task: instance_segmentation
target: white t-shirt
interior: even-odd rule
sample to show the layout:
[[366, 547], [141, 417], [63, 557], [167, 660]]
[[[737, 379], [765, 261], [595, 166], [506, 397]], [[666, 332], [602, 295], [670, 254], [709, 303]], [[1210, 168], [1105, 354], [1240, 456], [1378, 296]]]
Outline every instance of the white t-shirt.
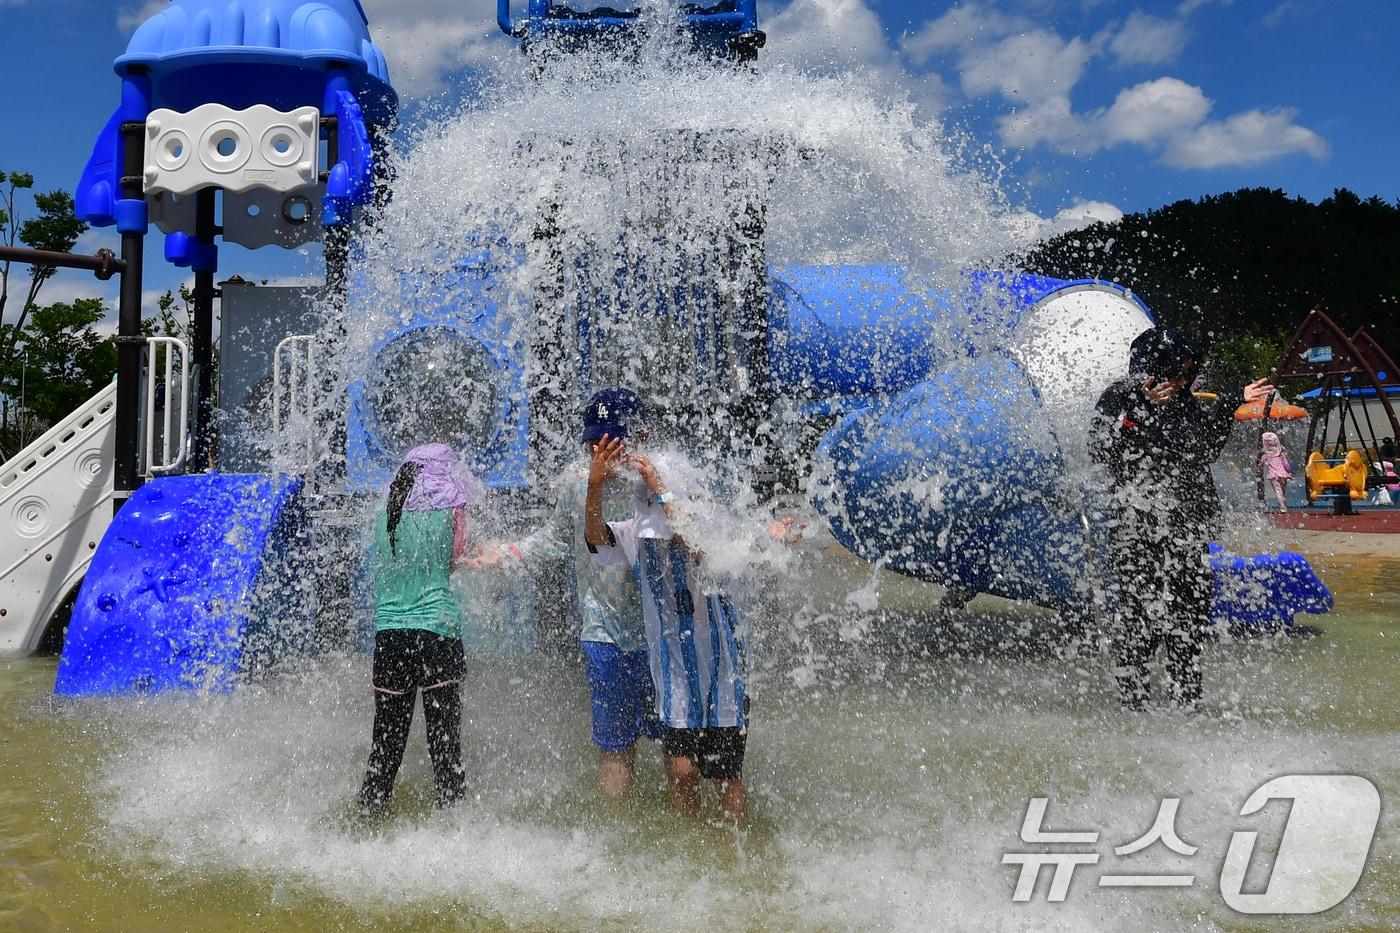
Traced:
[[633, 518], [609, 522], [616, 546], [595, 548], [594, 560], [603, 565], [623, 564], [632, 567], [640, 591], [651, 672], [656, 690], [658, 718], [669, 727], [679, 730], [744, 726], [747, 695], [747, 630], [726, 590], [714, 584], [704, 585], [696, 563], [682, 540], [677, 537], [660, 504], [650, 499], [639, 503]]

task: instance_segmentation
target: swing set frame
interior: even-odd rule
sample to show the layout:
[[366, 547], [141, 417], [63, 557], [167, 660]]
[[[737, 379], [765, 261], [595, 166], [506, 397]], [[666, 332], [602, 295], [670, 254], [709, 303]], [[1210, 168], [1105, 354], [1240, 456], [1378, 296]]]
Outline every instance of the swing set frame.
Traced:
[[[1359, 451], [1366, 463], [1368, 486], [1385, 481], [1378, 454], [1380, 442], [1371, 413], [1363, 400], [1359, 406], [1366, 424], [1364, 432], [1356, 410], [1357, 389], [1373, 388], [1389, 423], [1392, 438], [1400, 438], [1400, 422], [1387, 394], [1387, 387], [1400, 387], [1400, 369], [1363, 327], [1349, 339], [1319, 305], [1306, 316], [1270, 378], [1275, 385], [1286, 379], [1316, 379], [1321, 410], [1310, 421], [1305, 455], [1310, 457], [1314, 450], [1333, 461], [1348, 453], [1348, 420], [1361, 444]], [[1337, 511], [1345, 515], [1350, 512], [1350, 497], [1344, 492], [1333, 500]], [[1259, 435], [1267, 431], [1272, 397], [1266, 401]], [[1337, 420], [1337, 436], [1333, 444], [1326, 443], [1335, 408]]]

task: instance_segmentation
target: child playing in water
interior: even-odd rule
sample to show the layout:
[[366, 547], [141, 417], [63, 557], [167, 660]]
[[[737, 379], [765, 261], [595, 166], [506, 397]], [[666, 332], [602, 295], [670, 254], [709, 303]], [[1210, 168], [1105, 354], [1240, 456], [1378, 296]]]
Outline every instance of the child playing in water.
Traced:
[[[698, 817], [700, 781], [707, 778], [715, 784], [725, 818], [740, 828], [747, 822], [747, 797], [742, 775], [748, 728], [747, 628], [724, 589], [703, 580], [702, 557], [677, 532], [678, 504], [696, 495], [680, 475], [668, 477], [678, 486], [674, 492], [649, 458], [634, 450], [629, 453], [621, 438], [604, 435], [592, 453], [585, 504], [585, 539], [600, 564], [631, 567], [641, 592], [651, 674], [657, 697], [657, 713], [665, 728], [663, 746], [673, 806], [685, 816]], [[641, 478], [634, 516], [624, 520], [604, 521], [602, 488], [624, 463]], [[794, 544], [801, 536], [791, 519], [779, 519], [770, 526], [769, 535]]]
[[[633, 576], [624, 565], [601, 565], [594, 561], [584, 537], [584, 500], [587, 488], [588, 460], [566, 467], [548, 523], [506, 552], [528, 562], [543, 558], [570, 557], [581, 624], [580, 639], [591, 696], [593, 740], [599, 751], [598, 782], [604, 796], [623, 797], [634, 783], [636, 744], [640, 738], [661, 739], [663, 730], [655, 715], [655, 701], [640, 599]], [[584, 410], [581, 444], [589, 457], [604, 435], [634, 442], [645, 433], [645, 411], [637, 396], [625, 388], [608, 388], [595, 393]], [[623, 518], [632, 506], [632, 490], [619, 479], [604, 484], [603, 507], [608, 518]], [[486, 548], [471, 562], [477, 566], [495, 566], [504, 556], [498, 548]]]
[[369, 817], [382, 812], [389, 802], [408, 739], [417, 692], [421, 692], [438, 806], [456, 804], [465, 795], [460, 734], [461, 707], [460, 686], [465, 667], [460, 613], [450, 586], [450, 573], [467, 555], [467, 520], [465, 512], [471, 488], [454, 451], [445, 444], [429, 444], [410, 450], [389, 487], [386, 505], [377, 518], [373, 551], [376, 602], [372, 684], [375, 700], [372, 747], [360, 796], [361, 813]]
[[1287, 456], [1277, 434], [1273, 432], [1264, 432], [1261, 436], [1261, 452], [1259, 456], [1257, 468], [1263, 479], [1272, 487], [1280, 512], [1286, 512], [1285, 489], [1287, 482], [1293, 476]]

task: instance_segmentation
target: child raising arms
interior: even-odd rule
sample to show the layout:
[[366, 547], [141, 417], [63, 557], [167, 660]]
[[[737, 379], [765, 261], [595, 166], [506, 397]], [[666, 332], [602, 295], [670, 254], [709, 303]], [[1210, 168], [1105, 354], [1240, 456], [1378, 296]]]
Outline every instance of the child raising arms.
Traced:
[[[673, 491], [648, 456], [626, 451], [621, 440], [605, 436], [592, 452], [585, 502], [585, 538], [599, 563], [629, 565], [638, 582], [658, 716], [665, 730], [662, 742], [674, 808], [688, 817], [698, 816], [701, 779], [713, 781], [726, 819], [741, 829], [747, 822], [747, 797], [742, 773], [746, 750], [749, 702], [748, 687], [747, 627], [725, 589], [701, 583], [702, 556], [676, 532], [677, 504], [691, 491], [683, 488]], [[644, 480], [632, 518], [606, 522], [602, 510], [602, 485], [624, 463]], [[769, 534], [794, 543], [799, 536], [790, 520], [779, 520], [770, 527]]]

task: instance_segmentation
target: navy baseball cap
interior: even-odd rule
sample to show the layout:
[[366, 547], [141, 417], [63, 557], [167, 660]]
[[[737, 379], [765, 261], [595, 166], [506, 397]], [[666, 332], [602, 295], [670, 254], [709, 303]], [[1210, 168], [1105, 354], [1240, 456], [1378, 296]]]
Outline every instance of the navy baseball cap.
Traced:
[[636, 394], [626, 388], [608, 388], [596, 392], [590, 399], [584, 409], [582, 443], [589, 443], [600, 439], [605, 435], [617, 439], [626, 439], [631, 432], [643, 429], [645, 412], [642, 402]]

